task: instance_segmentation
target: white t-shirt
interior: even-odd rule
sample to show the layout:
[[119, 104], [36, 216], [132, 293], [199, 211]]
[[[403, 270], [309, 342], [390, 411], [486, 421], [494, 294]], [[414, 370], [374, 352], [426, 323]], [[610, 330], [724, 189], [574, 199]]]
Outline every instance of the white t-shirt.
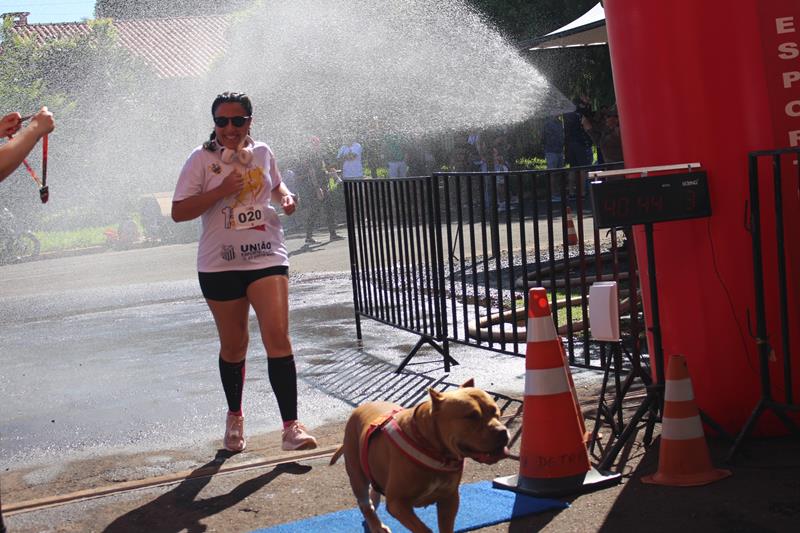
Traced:
[[181, 171], [172, 201], [179, 201], [216, 188], [231, 171], [237, 166], [245, 177], [245, 187], [239, 194], [221, 199], [201, 215], [202, 233], [198, 247], [197, 266], [199, 272], [215, 272], [235, 270], [255, 270], [273, 266], [288, 265], [288, 254], [285, 246], [283, 229], [275, 209], [270, 203], [271, 190], [280, 185], [280, 176], [270, 176], [270, 163], [275, 157], [267, 144], [256, 142], [249, 147], [253, 152], [252, 160], [246, 167], [235, 159], [233, 163], [224, 163], [221, 158], [222, 150], [211, 151], [198, 147], [190, 154]]
[[355, 159], [344, 159], [342, 166], [342, 177], [348, 178], [355, 177], [363, 177], [362, 154], [362, 146], [356, 142], [348, 146], [342, 146], [339, 150], [337, 157], [337, 159], [342, 159], [349, 155], [354, 155]]

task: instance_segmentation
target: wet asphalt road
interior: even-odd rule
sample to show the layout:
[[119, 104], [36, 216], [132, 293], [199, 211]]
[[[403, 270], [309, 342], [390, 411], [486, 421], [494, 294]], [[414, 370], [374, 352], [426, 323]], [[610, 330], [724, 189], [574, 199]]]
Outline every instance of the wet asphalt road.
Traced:
[[[187, 445], [218, 438], [225, 406], [218, 381], [216, 331], [197, 284], [194, 261], [196, 244], [107, 252], [0, 267], [0, 313], [2, 342], [0, 384], [3, 406], [0, 416], [0, 468], [81, 456]], [[250, 433], [278, 429], [280, 419], [267, 381], [265, 353], [253, 318], [244, 409], [255, 415], [247, 417]], [[293, 332], [297, 354], [314, 354], [305, 349], [303, 319], [308, 301], [316, 302], [318, 320], [335, 319], [352, 323], [352, 311], [340, 304], [336, 310], [322, 304], [325, 298], [311, 298], [318, 288], [314, 282], [292, 283]], [[300, 397], [313, 399], [313, 405], [325, 410], [306, 410], [308, 425], [315, 425], [347, 409], [344, 403], [316, 394], [300, 381]], [[345, 293], [333, 296], [339, 302], [350, 293], [348, 278], [339, 274], [338, 288]], [[303, 273], [302, 258], [313, 253], [298, 253], [294, 272]], [[319, 256], [332, 253], [320, 246]]]
[[[41, 467], [70, 460], [151, 450], [189, 448], [221, 439], [226, 408], [218, 376], [216, 331], [196, 281], [195, 243], [56, 258], [0, 267], [0, 369], [0, 470], [17, 469], [36, 464]], [[457, 384], [473, 376], [479, 386], [512, 396], [522, 390], [524, 360], [466, 348], [456, 348], [452, 354], [462, 363], [444, 375], [440, 356], [430, 348], [423, 349], [403, 381], [381, 382], [412, 348], [417, 337], [371, 321], [363, 321], [364, 344], [356, 342], [346, 240], [305, 248], [301, 238], [287, 239], [292, 254], [290, 307], [291, 331], [299, 372], [300, 418], [311, 428], [331, 422], [342, 422], [356, 403], [376, 397], [406, 401], [423, 394], [427, 387], [444, 380]], [[265, 356], [253, 314], [244, 404], [248, 435], [279, 430], [280, 419], [267, 377]]]

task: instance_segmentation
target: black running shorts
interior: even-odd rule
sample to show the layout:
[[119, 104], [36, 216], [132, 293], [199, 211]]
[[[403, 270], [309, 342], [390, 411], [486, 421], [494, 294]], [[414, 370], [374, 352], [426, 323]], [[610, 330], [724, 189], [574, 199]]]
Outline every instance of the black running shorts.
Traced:
[[198, 272], [199, 281], [202, 293], [206, 299], [218, 301], [228, 301], [238, 299], [246, 296], [247, 287], [253, 282], [262, 278], [275, 275], [288, 276], [288, 266], [274, 266], [262, 269], [214, 272]]

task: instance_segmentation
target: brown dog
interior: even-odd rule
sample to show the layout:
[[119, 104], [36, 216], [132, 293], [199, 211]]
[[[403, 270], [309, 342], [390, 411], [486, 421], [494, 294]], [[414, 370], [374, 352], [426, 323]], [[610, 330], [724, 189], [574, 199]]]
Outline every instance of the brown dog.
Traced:
[[414, 513], [413, 508], [437, 503], [438, 528], [441, 533], [452, 532], [459, 504], [458, 488], [462, 477], [464, 457], [469, 457], [484, 463], [493, 463], [507, 456], [509, 437], [507, 429], [500, 421], [500, 411], [495, 402], [486, 392], [475, 387], [471, 378], [458, 389], [443, 393], [429, 388], [430, 399], [412, 408], [405, 409], [388, 402], [370, 402], [355, 408], [346, 425], [343, 444], [332, 457], [330, 464], [334, 464], [343, 453], [352, 490], [371, 533], [390, 532], [389, 528], [382, 524], [375, 510], [380, 501], [380, 492], [386, 496], [387, 511], [412, 532], [430, 532], [429, 528]]

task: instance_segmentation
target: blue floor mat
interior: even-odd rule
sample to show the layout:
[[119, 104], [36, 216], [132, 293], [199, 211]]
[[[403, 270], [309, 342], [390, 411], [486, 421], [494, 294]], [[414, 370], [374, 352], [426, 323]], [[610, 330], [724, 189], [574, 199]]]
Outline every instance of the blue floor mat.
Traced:
[[[568, 507], [568, 503], [558, 500], [532, 497], [515, 493], [511, 491], [492, 488], [492, 481], [483, 481], [475, 483], [460, 485], [460, 504], [455, 526], [455, 532], [465, 532], [548, 510], [560, 510]], [[256, 530], [252, 533], [291, 533], [296, 532], [359, 533], [366, 531], [362, 514], [357, 508], [341, 511], [266, 528]], [[435, 505], [414, 509], [420, 519], [434, 531], [438, 531]], [[387, 512], [383, 500], [378, 512], [380, 519], [396, 533], [408, 531]]]

